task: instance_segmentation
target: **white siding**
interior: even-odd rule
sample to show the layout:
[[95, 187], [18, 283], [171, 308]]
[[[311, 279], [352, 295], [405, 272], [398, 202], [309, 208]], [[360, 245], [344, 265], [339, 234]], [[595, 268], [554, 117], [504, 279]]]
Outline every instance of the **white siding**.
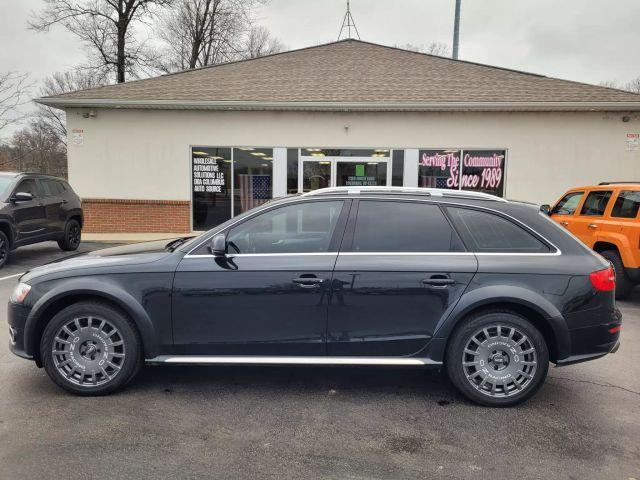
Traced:
[[[567, 187], [607, 180], [640, 180], [640, 152], [626, 152], [625, 134], [640, 132], [640, 119], [635, 115], [628, 124], [621, 121], [622, 114], [590, 113], [334, 113], [300, 112], [227, 112], [172, 110], [119, 110], [97, 109], [95, 118], [83, 118], [79, 109], [70, 109], [68, 113], [69, 130], [84, 129], [84, 143], [80, 146], [69, 142], [69, 180], [82, 198], [95, 198], [190, 200], [190, 145], [216, 146], [313, 147], [382, 147], [415, 149], [424, 148], [507, 148], [506, 197], [537, 202], [553, 202]], [[274, 172], [280, 176], [274, 180], [274, 188], [280, 193], [286, 169], [286, 151], [275, 151]], [[412, 184], [417, 183], [417, 152], [411, 150], [407, 156], [405, 178]]]

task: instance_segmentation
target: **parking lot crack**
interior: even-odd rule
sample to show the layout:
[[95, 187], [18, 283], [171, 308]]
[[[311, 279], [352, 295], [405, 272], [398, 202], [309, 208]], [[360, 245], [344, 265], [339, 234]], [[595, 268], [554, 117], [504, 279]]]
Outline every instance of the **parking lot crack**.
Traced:
[[621, 386], [609, 384], [605, 384], [586, 380], [579, 380], [566, 377], [562, 377], [549, 375], [549, 378], [564, 380], [570, 381], [578, 383], [585, 383], [589, 384], [603, 387], [608, 388], [614, 388], [622, 390], [632, 394], [640, 396], [640, 392], [629, 389]]

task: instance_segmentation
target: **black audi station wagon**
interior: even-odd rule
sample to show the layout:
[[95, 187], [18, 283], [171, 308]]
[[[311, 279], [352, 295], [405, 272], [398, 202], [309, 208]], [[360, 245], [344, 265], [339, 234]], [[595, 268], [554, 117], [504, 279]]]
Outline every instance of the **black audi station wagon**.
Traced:
[[129, 383], [145, 362], [159, 364], [283, 364], [416, 366], [445, 369], [454, 385], [471, 400], [489, 406], [513, 405], [533, 395], [544, 381], [550, 361], [560, 366], [595, 359], [618, 349], [621, 318], [614, 301], [615, 276], [611, 266], [533, 206], [480, 193], [429, 189], [362, 187], [338, 187], [275, 200], [236, 217], [195, 238], [116, 247], [36, 268], [22, 276], [8, 306], [12, 351], [44, 367], [54, 383], [76, 394], [93, 395], [110, 393]]

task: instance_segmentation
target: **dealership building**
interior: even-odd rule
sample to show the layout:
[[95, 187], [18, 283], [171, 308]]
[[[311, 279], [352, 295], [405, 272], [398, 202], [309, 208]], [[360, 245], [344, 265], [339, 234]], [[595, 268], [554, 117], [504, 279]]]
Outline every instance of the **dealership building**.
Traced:
[[69, 182], [83, 199], [86, 232], [185, 232], [205, 230], [269, 199], [324, 187], [373, 185], [447, 188], [483, 191], [508, 198], [539, 203], [551, 203], [570, 186], [617, 180], [640, 180], [640, 95], [491, 66], [423, 54], [351, 39], [263, 57], [38, 99], [39, 103], [67, 110]]

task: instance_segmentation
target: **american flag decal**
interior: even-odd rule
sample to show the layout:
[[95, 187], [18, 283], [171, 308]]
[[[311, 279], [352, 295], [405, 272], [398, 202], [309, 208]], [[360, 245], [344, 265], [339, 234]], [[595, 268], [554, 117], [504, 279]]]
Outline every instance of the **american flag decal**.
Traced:
[[272, 197], [271, 190], [271, 175], [260, 175], [240, 174], [239, 176], [240, 197], [241, 205], [241, 212], [251, 209], [267, 202]]

